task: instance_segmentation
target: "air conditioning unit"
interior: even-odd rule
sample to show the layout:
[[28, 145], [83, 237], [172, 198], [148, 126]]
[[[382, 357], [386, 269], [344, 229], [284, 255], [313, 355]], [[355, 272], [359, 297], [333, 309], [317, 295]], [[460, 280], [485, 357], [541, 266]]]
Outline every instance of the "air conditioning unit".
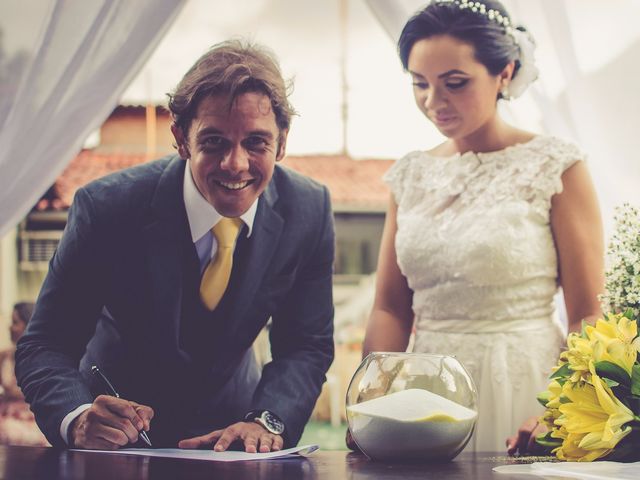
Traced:
[[62, 230], [49, 230], [33, 231], [21, 229], [19, 233], [19, 268], [24, 271], [47, 271], [49, 262], [55, 251], [62, 236]]

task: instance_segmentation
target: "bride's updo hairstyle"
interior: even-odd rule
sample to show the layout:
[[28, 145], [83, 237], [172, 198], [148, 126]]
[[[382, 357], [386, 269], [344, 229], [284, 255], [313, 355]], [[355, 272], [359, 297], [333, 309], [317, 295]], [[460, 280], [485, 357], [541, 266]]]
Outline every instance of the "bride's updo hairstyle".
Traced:
[[491, 75], [498, 75], [510, 62], [515, 61], [515, 67], [507, 97], [517, 97], [526, 89], [527, 85], [537, 78], [537, 70], [533, 62], [534, 42], [524, 27], [512, 25], [509, 15], [502, 3], [496, 0], [485, 0], [481, 3], [468, 0], [435, 0], [413, 15], [403, 28], [398, 43], [398, 51], [404, 69], [408, 70], [408, 60], [412, 48], [417, 41], [437, 35], [449, 35], [474, 47], [476, 60], [485, 66]]

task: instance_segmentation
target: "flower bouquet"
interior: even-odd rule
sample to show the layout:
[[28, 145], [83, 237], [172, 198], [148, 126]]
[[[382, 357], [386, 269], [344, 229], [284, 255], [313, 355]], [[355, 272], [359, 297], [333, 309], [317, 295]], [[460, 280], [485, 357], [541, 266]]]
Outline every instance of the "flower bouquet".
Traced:
[[640, 308], [640, 212], [626, 204], [616, 215], [616, 230], [609, 249], [609, 268], [606, 275], [606, 293], [602, 298], [603, 310], [610, 311], [594, 325], [583, 325], [582, 332], [568, 335], [567, 346], [551, 375], [548, 389], [537, 397], [546, 410], [541, 420], [550, 430], [536, 439], [539, 444], [549, 448], [560, 460], [579, 461], [592, 461], [598, 459], [623, 461], [640, 460], [640, 338], [637, 333]]

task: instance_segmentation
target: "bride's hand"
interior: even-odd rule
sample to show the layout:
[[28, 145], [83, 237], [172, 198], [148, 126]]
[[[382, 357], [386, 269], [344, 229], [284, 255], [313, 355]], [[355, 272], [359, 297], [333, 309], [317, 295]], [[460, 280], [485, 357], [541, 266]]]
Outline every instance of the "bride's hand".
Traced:
[[506, 441], [507, 453], [512, 456], [517, 453], [526, 454], [536, 453], [540, 449], [535, 441], [536, 436], [540, 434], [544, 433], [548, 430], [544, 425], [539, 423], [538, 418], [540, 417], [529, 417], [520, 427], [516, 435], [509, 437]]

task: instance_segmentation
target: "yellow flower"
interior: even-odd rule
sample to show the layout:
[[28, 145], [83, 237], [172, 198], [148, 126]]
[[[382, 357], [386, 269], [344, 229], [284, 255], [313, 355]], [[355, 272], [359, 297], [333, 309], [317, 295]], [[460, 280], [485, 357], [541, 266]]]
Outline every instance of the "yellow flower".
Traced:
[[599, 449], [587, 450], [579, 446], [585, 434], [568, 434], [564, 440], [562, 446], [558, 447], [551, 452], [556, 454], [557, 458], [564, 461], [573, 461], [590, 462], [610, 453], [611, 449]]
[[558, 438], [563, 438], [563, 444], [553, 451], [560, 459], [578, 461], [591, 461], [606, 455], [627, 435], [631, 432], [631, 428], [624, 425], [634, 419], [633, 413], [613, 395], [611, 390], [596, 373], [593, 362], [590, 362], [591, 383], [573, 384], [566, 382], [562, 388], [562, 393], [570, 402], [559, 405], [561, 416], [555, 421], [555, 425], [561, 428], [551, 436]]
[[608, 314], [606, 319], [598, 319], [595, 326], [589, 325], [585, 327], [585, 333], [589, 339], [613, 340], [617, 339], [626, 344], [631, 344], [637, 336], [637, 323], [633, 320], [627, 318], [621, 314]]
[[615, 339], [607, 342], [597, 340], [593, 342], [593, 362], [608, 361], [622, 367], [631, 377], [632, 369], [637, 357], [637, 352], [635, 346], [631, 343], [623, 343], [622, 341]]
[[593, 340], [595, 338], [606, 340], [610, 340], [618, 338], [617, 335], [616, 321], [614, 315], [607, 315], [606, 320], [605, 318], [597, 319], [595, 326], [593, 325], [587, 325], [585, 328], [585, 332], [589, 339]]
[[559, 422], [555, 422], [555, 426], [553, 431], [552, 429], [551, 435], [553, 438], [566, 439], [568, 436], [568, 434], [565, 427], [563, 426], [558, 426]]
[[548, 386], [549, 396], [549, 400], [547, 404], [547, 408], [557, 409], [560, 405], [560, 398], [562, 394], [562, 387], [558, 381], [553, 379]]
[[[543, 415], [539, 418], [539, 422], [547, 427], [548, 430], [553, 431], [555, 427], [555, 422], [561, 415], [559, 409], [556, 408], [552, 409], [546, 409]], [[554, 438], [559, 438], [558, 436]]]
[[571, 383], [576, 383], [582, 379], [588, 380], [585, 378], [589, 371], [589, 362], [593, 357], [593, 347], [592, 342], [587, 338], [583, 338], [580, 334], [574, 333], [570, 333], [567, 339], [567, 343], [568, 349], [566, 353], [567, 360], [572, 371], [574, 372], [569, 379]]
[[637, 326], [636, 322], [627, 318], [620, 314], [609, 314], [606, 319], [598, 319], [595, 326], [586, 326], [585, 332], [592, 345], [593, 351], [593, 359], [595, 362], [604, 361], [609, 361], [621, 367], [631, 376], [633, 364], [636, 360], [638, 352], [638, 344], [634, 340], [637, 336]]
[[[617, 326], [618, 328], [618, 338], [625, 343], [630, 344], [637, 336], [637, 321], [631, 320], [624, 316], [620, 316]], [[613, 317], [610, 314], [609, 317]]]
[[558, 408], [560, 406], [561, 402], [560, 398], [562, 393], [562, 387], [558, 381], [554, 379], [550, 383], [547, 390], [539, 394], [537, 398], [542, 405], [546, 407], [544, 414], [540, 417], [539, 421], [545, 425], [546, 425], [549, 430], [553, 430], [555, 421], [560, 415]]

